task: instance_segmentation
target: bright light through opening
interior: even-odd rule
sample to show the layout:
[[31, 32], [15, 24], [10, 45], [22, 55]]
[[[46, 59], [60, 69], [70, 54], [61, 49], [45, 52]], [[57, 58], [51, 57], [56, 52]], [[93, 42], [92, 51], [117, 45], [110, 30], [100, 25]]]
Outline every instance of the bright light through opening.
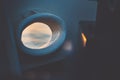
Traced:
[[81, 33], [82, 37], [83, 45], [85, 48], [87, 41], [87, 39], [84, 33]]
[[47, 24], [39, 22], [34, 22], [36, 23], [33, 23], [25, 28], [22, 33], [21, 38], [21, 40], [24, 46], [31, 49], [42, 49], [48, 47], [50, 44], [50, 42], [52, 38], [52, 32], [50, 28]]

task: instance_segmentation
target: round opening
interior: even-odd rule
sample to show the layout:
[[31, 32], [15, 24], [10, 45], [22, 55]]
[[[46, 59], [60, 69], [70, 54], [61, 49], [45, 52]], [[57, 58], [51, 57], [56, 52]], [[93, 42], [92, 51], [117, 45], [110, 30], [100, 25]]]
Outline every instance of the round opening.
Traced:
[[24, 19], [19, 26], [17, 31], [18, 35], [18, 42], [19, 46], [25, 53], [35, 55], [43, 55], [48, 54], [54, 51], [60, 47], [64, 41], [66, 36], [66, 28], [63, 20], [59, 17], [55, 15], [47, 13], [42, 13], [40, 14], [35, 14]]
[[52, 38], [52, 32], [50, 28], [47, 24], [39, 22], [34, 22], [36, 23], [33, 23], [27, 26], [23, 31], [21, 36], [21, 40], [24, 46], [28, 47], [26, 48], [35, 49], [40, 49], [45, 48], [49, 46]]

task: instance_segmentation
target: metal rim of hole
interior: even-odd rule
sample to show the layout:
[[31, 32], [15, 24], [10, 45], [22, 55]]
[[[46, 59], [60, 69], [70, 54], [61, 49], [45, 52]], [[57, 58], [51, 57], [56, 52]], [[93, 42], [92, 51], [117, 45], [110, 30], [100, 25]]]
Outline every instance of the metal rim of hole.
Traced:
[[[32, 15], [26, 18], [20, 23], [17, 31], [18, 35], [18, 44], [19, 46], [22, 50], [23, 51], [27, 54], [35, 55], [38, 56], [38, 55], [40, 56], [44, 55], [49, 54], [58, 49], [63, 43], [65, 39], [66, 35], [66, 29], [65, 22], [59, 17], [53, 14], [47, 13], [39, 13]], [[37, 22], [41, 22], [47, 24], [50, 28], [52, 32], [52, 38], [50, 44], [50, 45], [45, 48], [41, 49], [31, 49], [24, 46], [21, 40], [22, 31], [29, 25], [33, 23], [34, 23]]]

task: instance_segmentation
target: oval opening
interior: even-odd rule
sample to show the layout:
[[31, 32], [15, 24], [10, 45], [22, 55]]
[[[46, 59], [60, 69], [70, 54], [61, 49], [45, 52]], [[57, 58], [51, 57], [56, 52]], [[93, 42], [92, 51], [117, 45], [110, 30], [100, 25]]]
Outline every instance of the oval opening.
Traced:
[[18, 39], [20, 48], [26, 53], [28, 54], [37, 55], [43, 55], [48, 54], [54, 51], [60, 47], [64, 41], [66, 36], [66, 30], [64, 22], [61, 18], [52, 14], [42, 13], [44, 14], [36, 14], [26, 18], [26, 19], [23, 20], [19, 26], [18, 31]]
[[21, 40], [25, 47], [26, 46], [27, 48], [34, 49], [40, 49], [48, 47], [50, 44], [50, 42], [52, 38], [52, 32], [50, 28], [47, 24], [39, 22], [34, 22], [36, 23], [33, 23], [27, 26], [23, 31], [21, 36]]

